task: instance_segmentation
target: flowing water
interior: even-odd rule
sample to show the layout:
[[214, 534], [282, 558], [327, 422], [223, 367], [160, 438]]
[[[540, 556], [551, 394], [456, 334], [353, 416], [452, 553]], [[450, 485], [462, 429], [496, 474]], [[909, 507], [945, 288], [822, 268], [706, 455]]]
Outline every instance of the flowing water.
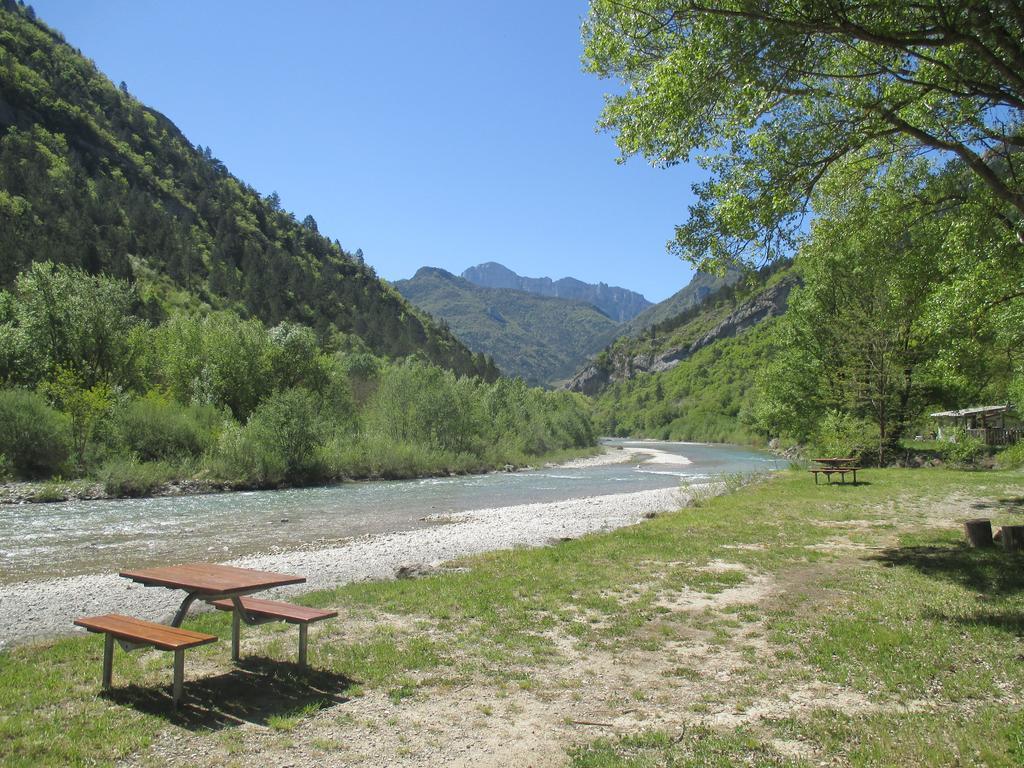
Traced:
[[723, 474], [764, 472], [778, 467], [776, 458], [733, 446], [611, 440], [606, 443], [645, 452], [631, 463], [572, 468], [544, 468], [519, 472], [399, 481], [360, 482], [327, 487], [127, 500], [112, 500], [0, 506], [0, 583], [114, 570], [193, 560], [225, 560], [254, 553], [320, 546], [355, 536], [404, 530], [440, 524], [425, 517], [446, 513], [671, 487], [684, 483], [703, 483]]

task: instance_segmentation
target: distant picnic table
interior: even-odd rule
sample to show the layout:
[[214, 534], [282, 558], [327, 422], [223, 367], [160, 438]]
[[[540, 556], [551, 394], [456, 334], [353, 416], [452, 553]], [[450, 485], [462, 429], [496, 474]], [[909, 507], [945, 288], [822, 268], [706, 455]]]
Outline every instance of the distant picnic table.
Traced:
[[831, 476], [837, 474], [840, 476], [841, 482], [845, 483], [845, 477], [848, 473], [852, 474], [853, 482], [857, 483], [856, 472], [860, 468], [857, 464], [858, 459], [854, 457], [825, 457], [821, 458], [815, 458], [811, 460], [819, 465], [808, 470], [814, 474], [815, 482], [818, 485], [818, 478], [819, 474], [824, 474], [828, 482], [831, 483]]

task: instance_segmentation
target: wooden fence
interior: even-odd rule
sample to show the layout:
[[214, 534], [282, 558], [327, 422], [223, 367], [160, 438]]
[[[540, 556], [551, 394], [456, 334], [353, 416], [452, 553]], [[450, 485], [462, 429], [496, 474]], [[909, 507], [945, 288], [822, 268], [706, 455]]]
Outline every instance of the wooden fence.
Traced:
[[1009, 445], [1015, 443], [1024, 438], [1024, 428], [981, 428], [979, 429], [969, 429], [965, 432], [971, 437], [982, 440], [985, 444], [994, 446]]

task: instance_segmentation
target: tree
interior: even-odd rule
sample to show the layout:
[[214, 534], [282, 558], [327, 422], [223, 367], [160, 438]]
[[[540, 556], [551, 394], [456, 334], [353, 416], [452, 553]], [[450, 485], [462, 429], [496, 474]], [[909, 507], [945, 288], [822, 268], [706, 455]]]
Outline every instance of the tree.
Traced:
[[825, 412], [837, 412], [870, 419], [879, 429], [879, 461], [899, 443], [907, 425], [923, 406], [924, 380], [922, 373], [943, 340], [931, 318], [930, 304], [946, 277], [936, 256], [959, 220], [958, 216], [922, 217], [918, 208], [906, 202], [937, 180], [920, 161], [910, 166], [894, 165], [876, 188], [863, 188], [863, 174], [848, 166], [823, 183], [816, 202], [823, 215], [813, 224], [811, 236], [795, 262], [805, 284], [792, 295], [783, 323], [784, 351], [760, 378], [761, 400], [755, 410], [769, 431], [786, 431], [801, 440], [809, 436]]
[[600, 76], [621, 78], [627, 91], [608, 98], [600, 125], [615, 132], [624, 156], [640, 153], [661, 167], [688, 161], [695, 152], [712, 177], [695, 188], [698, 198], [669, 248], [704, 268], [721, 268], [736, 261], [771, 260], [790, 252], [799, 234], [815, 188], [843, 161], [853, 160], [879, 170], [898, 159], [928, 152], [940, 163], [955, 159], [982, 183], [991, 207], [998, 210], [1009, 235], [1024, 243], [1024, 207], [1024, 9], [1018, 2], [937, 0], [854, 3], [820, 0], [769, 3], [758, 0], [593, 0], [583, 29], [586, 68]]
[[132, 312], [135, 295], [134, 288], [127, 282], [104, 276], [94, 276], [77, 269], [45, 262], [36, 262], [18, 276], [13, 293], [13, 325], [8, 328], [15, 346], [14, 357], [23, 364], [14, 373], [17, 379], [30, 384], [51, 376], [59, 369], [66, 369], [81, 377], [85, 388], [90, 388], [99, 382], [126, 384], [131, 379], [135, 353], [132, 343], [132, 332], [139, 322]]

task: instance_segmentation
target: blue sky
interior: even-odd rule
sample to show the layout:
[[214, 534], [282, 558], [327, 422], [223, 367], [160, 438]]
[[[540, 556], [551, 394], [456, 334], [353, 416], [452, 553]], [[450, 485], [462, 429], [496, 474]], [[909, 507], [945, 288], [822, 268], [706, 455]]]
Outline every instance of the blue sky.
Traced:
[[312, 1], [297, 3], [248, 1], [32, 0], [37, 13], [116, 82], [125, 81], [133, 94], [174, 121], [194, 143], [210, 147], [232, 172], [263, 193], [279, 192], [283, 206], [301, 218], [312, 213], [322, 232], [350, 250], [361, 248], [380, 275], [392, 281], [411, 276], [420, 265], [439, 266], [457, 273], [481, 261], [498, 261], [522, 274], [601, 281], [639, 291], [657, 302], [687, 283], [692, 269], [664, 251], [675, 224], [685, 220], [694, 168], [651, 169], [641, 157], [619, 166], [613, 136], [594, 132], [604, 93], [616, 85], [581, 72], [579, 26], [587, 5], [581, 0], [391, 2]]

